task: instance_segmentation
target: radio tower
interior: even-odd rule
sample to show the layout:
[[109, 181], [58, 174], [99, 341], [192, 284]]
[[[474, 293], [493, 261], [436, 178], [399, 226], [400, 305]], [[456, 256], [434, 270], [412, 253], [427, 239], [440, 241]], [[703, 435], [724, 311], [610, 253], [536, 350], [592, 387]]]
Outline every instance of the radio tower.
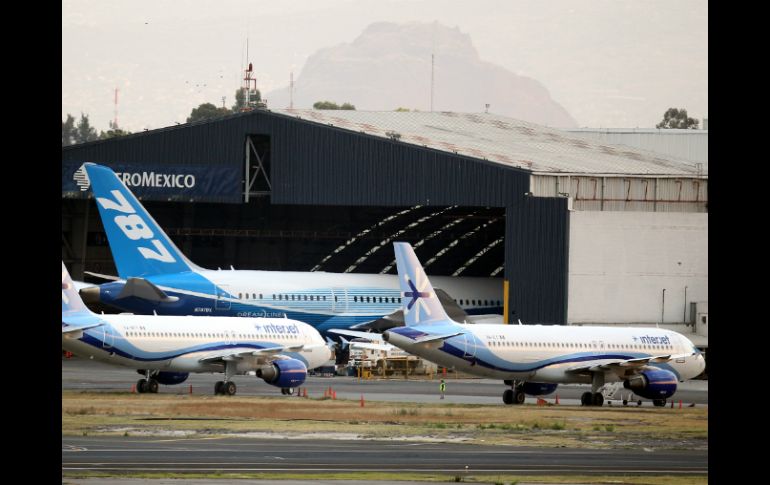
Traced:
[[118, 129], [118, 89], [116, 86], [114, 94], [114, 114], [113, 129], [116, 130]]
[[290, 102], [289, 109], [293, 109], [293, 94], [294, 86], [293, 71], [291, 71], [290, 74]]

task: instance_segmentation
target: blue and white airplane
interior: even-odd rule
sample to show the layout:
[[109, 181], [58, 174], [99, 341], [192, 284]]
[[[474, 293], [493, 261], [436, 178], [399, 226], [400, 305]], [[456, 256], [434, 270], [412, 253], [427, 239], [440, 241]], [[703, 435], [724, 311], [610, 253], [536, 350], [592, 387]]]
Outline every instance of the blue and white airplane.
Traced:
[[232, 395], [236, 394], [236, 384], [230, 380], [232, 376], [252, 372], [269, 384], [281, 388], [283, 394], [292, 394], [295, 388], [305, 381], [308, 371], [329, 361], [331, 351], [317, 331], [305, 323], [287, 319], [173, 316], [105, 315], [94, 314], [83, 303], [65, 266], [62, 261], [62, 349], [80, 356], [139, 370], [145, 377], [139, 380], [136, 387], [138, 392], [157, 393], [160, 384], [178, 384], [184, 382], [190, 373], [224, 373], [224, 380], [216, 383], [215, 394]]
[[[100, 302], [132, 313], [172, 315], [202, 315], [223, 316], [286, 317], [309, 323], [324, 334], [328, 328], [346, 328], [379, 320], [400, 310], [400, 295], [396, 275], [238, 270], [208, 270], [199, 267], [186, 258], [148, 213], [131, 192], [110, 168], [86, 162], [77, 174], [91, 185], [120, 278], [99, 276], [116, 280], [80, 292], [86, 302]], [[502, 314], [502, 286], [500, 278], [457, 278], [436, 278], [437, 284], [457, 301], [456, 310], [473, 314]]]
[[639, 396], [651, 399], [656, 406], [663, 406], [676, 390], [677, 384], [700, 374], [706, 368], [703, 356], [690, 340], [677, 332], [656, 328], [593, 327], [483, 324], [466, 325], [455, 322], [447, 316], [409, 243], [394, 243], [406, 325], [385, 331], [382, 336], [385, 341], [437, 364], [484, 377], [502, 379], [510, 388], [503, 393], [503, 401], [507, 404], [522, 404], [526, 395], [543, 395], [552, 393], [559, 383], [590, 383], [593, 391], [582, 394], [581, 404], [599, 406], [603, 404], [603, 396], [599, 391], [606, 383], [619, 382]]

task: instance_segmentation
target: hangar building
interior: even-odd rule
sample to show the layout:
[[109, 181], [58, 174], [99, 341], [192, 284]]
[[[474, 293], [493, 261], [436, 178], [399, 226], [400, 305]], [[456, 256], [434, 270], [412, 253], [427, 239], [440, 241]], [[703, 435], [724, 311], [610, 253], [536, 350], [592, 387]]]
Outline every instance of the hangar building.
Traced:
[[708, 175], [702, 167], [656, 153], [584, 139], [570, 133], [491, 114], [290, 110], [255, 110], [226, 117], [62, 148], [62, 256], [77, 279], [86, 271], [116, 274], [90, 193], [73, 178], [83, 161], [113, 167], [190, 259], [207, 268], [235, 266], [240, 269], [395, 273], [391, 241], [411, 241], [428, 274], [502, 277], [506, 320], [545, 324], [666, 323], [691, 321], [695, 302], [707, 302]]

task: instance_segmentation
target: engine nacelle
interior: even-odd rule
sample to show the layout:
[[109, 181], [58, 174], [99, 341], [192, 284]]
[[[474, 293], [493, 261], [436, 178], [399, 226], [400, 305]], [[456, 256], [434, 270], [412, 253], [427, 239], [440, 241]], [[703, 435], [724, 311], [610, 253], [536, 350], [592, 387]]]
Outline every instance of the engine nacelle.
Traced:
[[179, 384], [187, 380], [189, 376], [189, 373], [173, 372], [160, 372], [153, 377], [161, 384], [168, 385], [172, 385]]
[[264, 380], [271, 385], [282, 388], [293, 388], [299, 386], [306, 380], [307, 374], [307, 369], [304, 363], [295, 359], [282, 359], [274, 361], [270, 364], [257, 369], [256, 375]]
[[677, 388], [677, 379], [676, 375], [669, 371], [664, 369], [648, 369], [635, 376], [624, 381], [624, 388], [632, 390], [637, 395], [650, 399], [665, 399], [673, 395]]
[[[172, 385], [179, 384], [187, 380], [189, 373], [165, 372], [158, 372], [157, 374], [153, 374], [152, 378], [156, 380], [158, 383], [166, 385]], [[140, 369], [136, 372], [141, 375], [146, 375], [146, 370]]]
[[534, 396], [550, 394], [556, 390], [558, 384], [545, 383], [529, 382], [525, 382], [523, 386], [523, 390], [525, 394]]

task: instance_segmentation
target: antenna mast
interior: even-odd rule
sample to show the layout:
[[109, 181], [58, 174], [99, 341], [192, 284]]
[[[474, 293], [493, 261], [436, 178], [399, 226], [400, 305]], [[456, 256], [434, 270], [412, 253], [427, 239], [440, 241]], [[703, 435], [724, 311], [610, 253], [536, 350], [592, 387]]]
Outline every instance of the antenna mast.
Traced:
[[290, 102], [289, 109], [293, 109], [293, 92], [294, 88], [293, 69], [290, 73]]
[[118, 128], [118, 89], [116, 86], [114, 93], [114, 114], [113, 129], [117, 130]]

